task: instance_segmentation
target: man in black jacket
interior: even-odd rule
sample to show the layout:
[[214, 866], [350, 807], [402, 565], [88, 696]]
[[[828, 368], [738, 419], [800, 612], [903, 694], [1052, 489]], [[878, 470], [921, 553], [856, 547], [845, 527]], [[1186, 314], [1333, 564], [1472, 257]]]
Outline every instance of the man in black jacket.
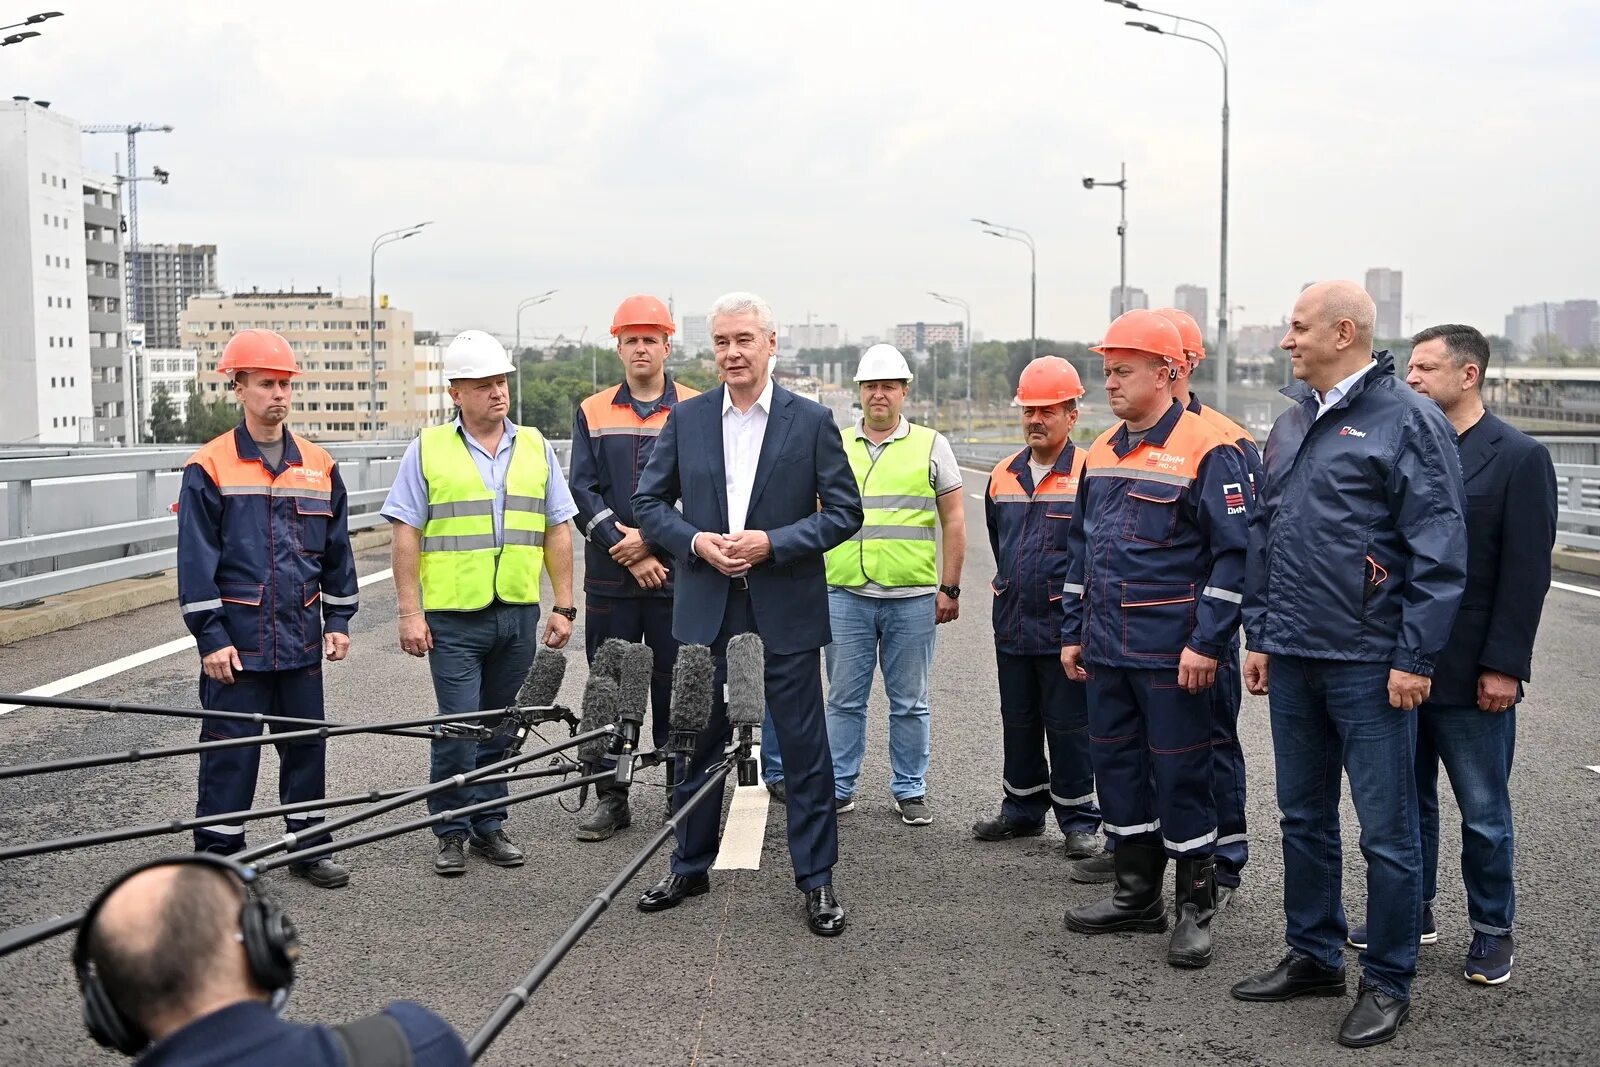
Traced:
[[1359, 285], [1341, 281], [1309, 286], [1300, 296], [1281, 347], [1290, 352], [1298, 384], [1284, 391], [1295, 404], [1275, 422], [1264, 452], [1264, 477], [1251, 521], [1244, 617], [1248, 649], [1244, 679], [1254, 694], [1269, 693], [1278, 801], [1282, 816], [1286, 937], [1290, 951], [1275, 969], [1236, 984], [1231, 992], [1240, 1000], [1279, 1001], [1302, 995], [1343, 996], [1345, 987], [1340, 820], [1341, 768], [1349, 778], [1367, 869], [1368, 948], [1363, 954], [1360, 994], [1337, 1034], [1339, 1042], [1357, 1048], [1390, 1040], [1407, 1018], [1423, 902], [1416, 777], [1417, 709], [1429, 696], [1435, 658], [1445, 646], [1465, 586], [1466, 539], [1463, 490], [1453, 431], [1439, 408], [1395, 380], [1391, 356], [1371, 350], [1376, 306]]
[[[1417, 766], [1423, 852], [1423, 939], [1432, 940], [1439, 840], [1438, 771], [1442, 760], [1462, 814], [1462, 866], [1473, 938], [1463, 968], [1467, 980], [1496, 986], [1509, 979], [1513, 962], [1513, 823], [1509, 786], [1515, 739], [1515, 706], [1531, 673], [1531, 657], [1543, 603], [1549, 587], [1558, 508], [1556, 480], [1548, 449], [1485, 410], [1480, 386], [1491, 354], [1483, 334], [1469, 325], [1440, 325], [1416, 334], [1406, 384], [1438, 404], [1457, 432], [1467, 503], [1467, 586], [1449, 642], [1436, 661], [1433, 688], [1419, 712]], [[1350, 942], [1364, 947], [1364, 927], [1351, 930]]]

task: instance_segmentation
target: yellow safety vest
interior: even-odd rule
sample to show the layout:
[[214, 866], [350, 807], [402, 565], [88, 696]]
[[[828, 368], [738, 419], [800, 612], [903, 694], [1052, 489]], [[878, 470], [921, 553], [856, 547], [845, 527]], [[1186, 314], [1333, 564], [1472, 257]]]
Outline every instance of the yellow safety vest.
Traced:
[[427, 428], [420, 435], [421, 466], [428, 490], [427, 517], [422, 536], [420, 571], [424, 607], [428, 610], [469, 611], [482, 609], [496, 600], [519, 604], [538, 603], [546, 524], [545, 498], [549, 472], [543, 438], [532, 427], [518, 427], [507, 474], [503, 522], [503, 545], [496, 545], [493, 510], [494, 492], [487, 487], [459, 429], [453, 423]]
[[875, 460], [856, 426], [842, 429], [844, 446], [861, 495], [864, 512], [863, 527], [847, 541], [826, 553], [828, 585], [850, 588], [864, 586], [870, 581], [884, 587], [932, 587], [938, 583], [936, 545], [937, 500], [930, 478], [931, 457], [937, 434], [929, 428], [910, 423], [908, 435], [887, 441]]

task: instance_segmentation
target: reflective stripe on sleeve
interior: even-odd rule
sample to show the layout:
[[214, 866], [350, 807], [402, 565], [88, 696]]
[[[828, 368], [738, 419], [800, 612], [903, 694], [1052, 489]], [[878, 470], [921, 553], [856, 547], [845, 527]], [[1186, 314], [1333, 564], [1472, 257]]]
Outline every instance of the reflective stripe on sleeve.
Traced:
[[357, 604], [359, 600], [359, 595], [341, 596], [337, 596], [323, 592], [322, 599], [325, 604], [340, 606], [353, 606]]
[[584, 535], [586, 539], [590, 538], [596, 526], [605, 520], [614, 516], [614, 509], [607, 508], [601, 512], [596, 514], [584, 528]]
[[202, 601], [187, 603], [181, 605], [182, 614], [187, 614], [218, 609], [222, 607], [223, 601], [219, 598]]
[[1217, 599], [1237, 604], [1242, 604], [1242, 594], [1217, 587], [1206, 586], [1202, 591], [1203, 595]]

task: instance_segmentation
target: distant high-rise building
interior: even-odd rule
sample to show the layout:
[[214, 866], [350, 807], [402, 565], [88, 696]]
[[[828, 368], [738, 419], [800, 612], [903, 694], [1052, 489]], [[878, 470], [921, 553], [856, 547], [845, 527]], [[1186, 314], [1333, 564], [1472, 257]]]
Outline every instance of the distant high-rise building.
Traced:
[[1122, 297], [1122, 289], [1119, 285], [1111, 288], [1109, 303], [1109, 317], [1113, 320], [1127, 310], [1148, 309], [1149, 305], [1148, 297], [1145, 291], [1136, 287], [1128, 286], [1126, 293], [1126, 301]]
[[[290, 428], [319, 441], [351, 441], [369, 433], [370, 376], [369, 325], [372, 315], [367, 296], [344, 297], [318, 292], [257, 292], [191, 296], [181, 318], [184, 349], [198, 353], [197, 370], [202, 391], [208, 400], [225, 398], [225, 383], [215, 370], [223, 348], [235, 332], [249, 328], [270, 329], [284, 336], [295, 353], [303, 373], [295, 381]], [[438, 409], [438, 395], [426, 372], [417, 373], [412, 312], [381, 306], [376, 310], [377, 434], [386, 437], [408, 438], [430, 422]]]
[[841, 332], [839, 326], [833, 323], [818, 323], [816, 324], [793, 324], [788, 326], [789, 344], [796, 349], [832, 348], [841, 345]]
[[681, 330], [675, 349], [680, 356], [695, 357], [710, 351], [712, 346], [707, 315], [685, 315], [681, 321]]
[[115, 177], [84, 174], [81, 180], [83, 203], [91, 377], [93, 440], [126, 444], [148, 439], [133, 433], [135, 381], [129, 380], [123, 276], [120, 272], [124, 257], [121, 235], [120, 187]]
[[218, 291], [217, 252], [215, 244], [145, 244], [127, 251], [127, 267], [131, 274], [136, 269], [141, 280], [141, 306], [138, 311], [146, 330], [146, 342], [149, 347], [166, 349], [181, 347], [179, 320], [190, 296], [200, 293]]
[[[86, 239], [93, 245], [117, 238], [116, 211], [110, 210], [110, 235], [98, 210], [87, 212], [79, 121], [25, 98], [0, 102], [0, 217], [4, 226], [0, 247], [0, 398], [0, 443], [63, 444], [94, 439], [89, 284]], [[116, 301], [116, 313], [120, 316], [121, 282], [115, 278], [101, 295]], [[97, 338], [120, 347], [118, 328], [112, 326], [110, 338]]]
[[1505, 334], [1518, 354], [1538, 354], [1547, 345], [1579, 350], [1595, 343], [1600, 330], [1600, 301], [1581, 299], [1561, 301], [1547, 301], [1515, 307], [1505, 318]]
[[1366, 271], [1365, 288], [1377, 307], [1375, 337], [1381, 339], [1392, 339], [1406, 336], [1403, 332], [1402, 291], [1402, 271], [1385, 268], [1373, 268]]
[[1561, 306], [1555, 329], [1556, 334], [1564, 345], [1571, 349], [1582, 349], [1593, 343], [1596, 333], [1596, 324], [1600, 317], [1600, 302], [1586, 299], [1564, 301]]
[[197, 380], [198, 353], [184, 350], [138, 348], [134, 354], [140, 393], [139, 414], [143, 424], [143, 440], [150, 441], [151, 410], [158, 395], [164, 393], [172, 404], [175, 417], [181, 421], [186, 417], [191, 387]]
[[1210, 332], [1208, 325], [1208, 292], [1205, 287], [1185, 284], [1176, 287], [1174, 295], [1174, 307], [1187, 313], [1201, 326], [1202, 337]]
[[942, 342], [949, 344], [953, 350], [964, 350], [964, 324], [960, 322], [948, 323], [933, 323], [918, 322], [898, 324], [893, 328], [891, 343], [903, 353], [908, 354], [929, 350], [934, 345]]
[[1270, 355], [1278, 351], [1280, 342], [1287, 332], [1289, 326], [1285, 322], [1278, 325], [1256, 325], [1235, 327], [1230, 340], [1230, 346], [1238, 356], [1255, 356]]

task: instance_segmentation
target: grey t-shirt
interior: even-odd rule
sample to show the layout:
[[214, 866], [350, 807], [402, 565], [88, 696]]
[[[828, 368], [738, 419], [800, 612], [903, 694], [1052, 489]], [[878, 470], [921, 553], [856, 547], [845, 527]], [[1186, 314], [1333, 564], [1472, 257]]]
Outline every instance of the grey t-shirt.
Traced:
[[252, 438], [253, 442], [261, 453], [269, 471], [276, 473], [280, 471], [282, 467], [285, 444], [285, 439], [281, 435], [277, 440], [270, 442], [263, 442]]
[[[936, 432], [929, 463], [929, 480], [937, 498], [962, 488], [963, 482], [959, 466], [947, 438]], [[885, 587], [869, 580], [864, 586], [844, 588], [847, 593], [882, 599], [908, 598], [927, 595], [936, 591], [937, 586]], [[875, 460], [879, 457], [888, 444], [909, 434], [910, 424], [902, 417], [900, 426], [880, 444], [875, 445], [863, 436], [860, 444], [849, 442], [850, 447], [866, 447], [870, 456]], [[857, 432], [863, 431], [863, 420], [857, 419]]]

